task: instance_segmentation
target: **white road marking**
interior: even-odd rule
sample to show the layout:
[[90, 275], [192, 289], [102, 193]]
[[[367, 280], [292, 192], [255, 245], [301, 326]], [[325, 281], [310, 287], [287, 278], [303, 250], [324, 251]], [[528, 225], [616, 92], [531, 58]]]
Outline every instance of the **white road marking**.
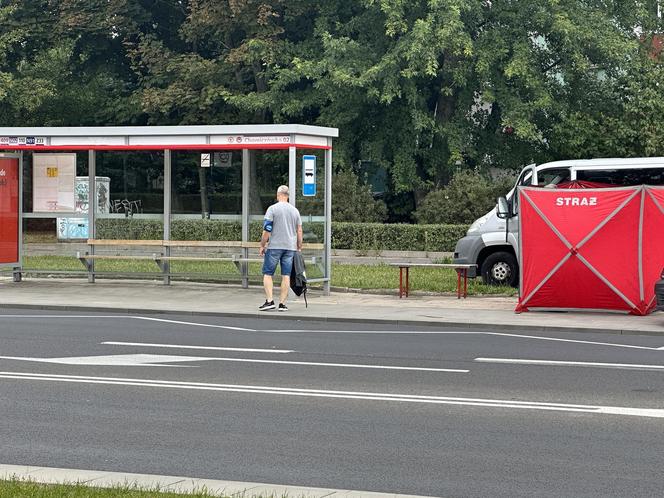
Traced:
[[44, 315], [29, 315], [7, 314], [0, 314], [0, 318], [77, 318], [75, 319], [84, 318], [102, 318], [106, 319], [117, 318], [130, 318], [126, 315]]
[[556, 366], [593, 367], [598, 368], [623, 369], [630, 370], [645, 370], [664, 371], [664, 365], [629, 364], [615, 363], [589, 362], [562, 361], [544, 360], [522, 359], [495, 358], [474, 358], [478, 362], [490, 363], [513, 364]]
[[648, 350], [664, 350], [664, 347], [653, 347], [615, 343], [579, 340], [519, 334], [515, 334], [496, 332], [472, 331], [421, 331], [369, 330], [365, 331], [355, 330], [328, 330], [320, 329], [316, 330], [304, 329], [273, 329], [271, 330], [264, 330], [259, 332], [308, 333], [322, 333], [345, 334], [412, 334], [435, 335], [485, 335], [511, 337], [538, 340], [575, 343], [597, 345], [612, 347], [628, 348]]
[[493, 408], [506, 408], [616, 415], [658, 418], [664, 418], [664, 409], [571, 404], [474, 398], [431, 396], [405, 394], [323, 390], [241, 385], [185, 382], [144, 379], [78, 376], [15, 372], [0, 372], [0, 378], [19, 380], [131, 386], [227, 392], [327, 398], [368, 400], [470, 406]]
[[176, 324], [202, 327], [217, 328], [240, 331], [256, 332], [255, 329], [236, 327], [202, 323], [181, 321], [155, 318], [152, 317], [134, 316], [129, 317], [131, 318], [139, 320], [153, 321]]
[[105, 345], [133, 346], [142, 347], [150, 347], [169, 348], [182, 349], [205, 350], [233, 351], [242, 352], [271, 353], [285, 354], [296, 352], [293, 350], [267, 349], [237, 348], [226, 347], [204, 346], [181, 345], [150, 343], [121, 342], [117, 341], [107, 341], [100, 344]]
[[168, 363], [189, 362], [210, 359], [202, 357], [159, 355], [139, 354], [124, 355], [91, 356], [77, 357], [47, 358], [23, 357], [0, 356], [0, 359], [9, 360], [71, 365], [102, 366], [173, 366], [171, 365], [161, 365], [161, 363]]
[[21, 361], [75, 365], [116, 366], [160, 366], [161, 363], [182, 362], [215, 361], [246, 363], [258, 363], [271, 364], [344, 368], [356, 368], [390, 370], [401, 370], [431, 372], [464, 373], [468, 373], [470, 370], [398, 366], [373, 365], [363, 364], [329, 363], [250, 359], [244, 358], [209, 357], [181, 356], [138, 354], [130, 354], [126, 355], [118, 355], [75, 357], [53, 358], [13, 357], [0, 355], [0, 359]]
[[161, 322], [193, 326], [202, 327], [218, 328], [230, 330], [254, 332], [257, 331], [254, 329], [201, 323], [154, 318], [150, 317], [125, 315], [39, 315], [6, 315], [0, 314], [0, 318], [62, 318], [66, 319], [75, 318], [93, 318], [98, 319], [102, 318], [107, 319], [131, 319]]

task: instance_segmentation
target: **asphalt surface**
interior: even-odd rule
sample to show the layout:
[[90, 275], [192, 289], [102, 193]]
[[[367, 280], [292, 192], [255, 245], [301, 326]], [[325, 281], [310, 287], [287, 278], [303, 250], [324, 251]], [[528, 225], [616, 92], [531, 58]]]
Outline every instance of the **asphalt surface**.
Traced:
[[[660, 474], [664, 464], [664, 348], [664, 337], [579, 333], [537, 334], [438, 331], [434, 329], [339, 323], [158, 315], [140, 317], [2, 309], [0, 321], [0, 463], [143, 473], [438, 496], [662, 496], [664, 488]], [[568, 363], [523, 364], [529, 361]]]

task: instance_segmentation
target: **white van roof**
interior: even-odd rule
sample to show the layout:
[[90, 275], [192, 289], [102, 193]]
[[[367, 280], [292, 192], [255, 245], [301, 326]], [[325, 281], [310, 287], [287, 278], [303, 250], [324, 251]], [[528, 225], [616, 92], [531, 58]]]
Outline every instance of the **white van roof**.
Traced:
[[651, 157], [649, 158], [612, 158], [590, 159], [566, 160], [549, 162], [539, 165], [535, 168], [539, 171], [543, 169], [556, 168], [567, 168], [579, 170], [602, 169], [600, 170], [613, 169], [652, 168], [660, 167], [664, 169], [664, 157]]

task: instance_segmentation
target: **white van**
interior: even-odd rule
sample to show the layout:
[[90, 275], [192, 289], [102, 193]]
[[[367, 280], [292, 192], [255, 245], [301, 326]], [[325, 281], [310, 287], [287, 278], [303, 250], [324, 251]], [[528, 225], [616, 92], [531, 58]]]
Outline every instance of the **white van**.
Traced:
[[[647, 185], [664, 185], [664, 156], [656, 158], [624, 158], [556, 161], [539, 165], [529, 165], [521, 171], [514, 188], [506, 196], [510, 204], [516, 201], [512, 198], [517, 186], [536, 186], [554, 188], [558, 184], [570, 181], [592, 182], [616, 186]], [[454, 254], [454, 262], [460, 264], [477, 264], [477, 271], [471, 270], [469, 276], [474, 277], [481, 275], [486, 284], [497, 284], [518, 285], [518, 218], [514, 217], [507, 220], [498, 218], [495, 208], [474, 222], [469, 229], [466, 236], [457, 242]], [[514, 213], [518, 212], [517, 206], [509, 206]]]

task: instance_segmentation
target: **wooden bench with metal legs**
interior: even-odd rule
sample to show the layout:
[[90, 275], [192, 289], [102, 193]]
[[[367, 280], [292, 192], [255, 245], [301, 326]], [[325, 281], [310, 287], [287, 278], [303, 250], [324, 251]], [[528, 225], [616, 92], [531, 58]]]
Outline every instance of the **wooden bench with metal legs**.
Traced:
[[414, 267], [445, 268], [450, 268], [456, 270], [457, 274], [457, 298], [467, 297], [468, 270], [477, 266], [473, 264], [452, 264], [420, 263], [390, 263], [390, 266], [399, 267], [400, 271], [399, 278], [399, 297], [408, 297], [409, 293], [409, 268]]

